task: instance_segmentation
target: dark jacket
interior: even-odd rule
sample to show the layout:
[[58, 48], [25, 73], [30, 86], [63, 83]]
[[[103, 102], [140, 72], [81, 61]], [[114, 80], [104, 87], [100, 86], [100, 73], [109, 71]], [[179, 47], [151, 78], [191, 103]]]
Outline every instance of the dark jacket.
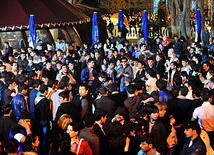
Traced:
[[69, 114], [71, 117], [73, 121], [78, 122], [79, 120], [79, 114], [78, 109], [76, 105], [70, 102], [67, 102], [63, 103], [58, 107], [56, 115], [56, 119], [55, 119], [57, 123], [58, 119], [62, 116], [61, 115], [65, 114]]
[[[52, 119], [52, 114], [50, 106], [50, 100], [49, 100], [45, 97], [43, 98], [36, 104], [35, 109], [35, 116], [36, 120], [40, 122], [41, 121], [51, 121]], [[39, 96], [42, 97], [42, 95]]]
[[106, 137], [102, 131], [98, 124], [95, 124], [93, 127], [94, 133], [98, 136], [99, 140], [99, 146], [100, 150], [99, 154], [101, 155], [105, 155], [107, 142], [107, 138]]
[[119, 93], [111, 94], [110, 99], [114, 101], [116, 104], [116, 108], [120, 106], [123, 106], [124, 105], [124, 101], [125, 101], [127, 97], [126, 94], [128, 93], [124, 92], [126, 93], [121, 92]]
[[[81, 74], [81, 79], [83, 83], [88, 84], [89, 80], [88, 82], [89, 74], [89, 68], [88, 67], [84, 67], [86, 68], [82, 69]], [[94, 68], [93, 67], [92, 73], [93, 71], [93, 75], [95, 78], [98, 74], [97, 70]]]
[[181, 150], [180, 155], [194, 155], [192, 154], [197, 155], [206, 155], [206, 147], [204, 143], [200, 137], [199, 135], [198, 137], [193, 140], [193, 144], [192, 144], [190, 148], [189, 146], [189, 142], [190, 144], [191, 139], [188, 139], [184, 145], [182, 151]]
[[133, 118], [136, 114], [137, 112], [137, 107], [140, 101], [140, 97], [138, 96], [134, 96], [132, 97], [128, 97], [124, 102], [124, 106], [128, 109], [129, 113], [129, 118]]
[[95, 78], [92, 83], [91, 90], [94, 97], [95, 99], [97, 96], [97, 91], [98, 93], [97, 89], [102, 86], [102, 82], [100, 81], [98, 76], [96, 77]]
[[108, 112], [107, 116], [107, 120], [111, 119], [112, 118], [114, 113], [116, 109], [116, 105], [114, 101], [112, 100], [107, 96], [101, 96], [101, 98], [96, 101], [95, 105], [96, 109], [98, 108], [102, 108]]
[[151, 133], [153, 136], [155, 141], [155, 145], [154, 145], [156, 149], [159, 153], [164, 154], [166, 147], [166, 129], [163, 123], [159, 120], [157, 120], [153, 126], [151, 132]]
[[11, 119], [11, 118], [7, 116], [3, 116], [0, 120], [0, 133], [3, 137], [3, 142], [7, 142], [9, 138], [9, 133], [12, 127], [15, 123], [15, 121]]

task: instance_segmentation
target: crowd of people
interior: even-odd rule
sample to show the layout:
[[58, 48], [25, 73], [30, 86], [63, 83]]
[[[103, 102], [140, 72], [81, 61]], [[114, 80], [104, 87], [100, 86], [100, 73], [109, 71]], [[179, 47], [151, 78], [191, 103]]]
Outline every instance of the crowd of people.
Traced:
[[83, 43], [83, 47], [77, 47], [74, 42], [67, 44], [65, 40], [58, 38], [55, 48], [39, 39], [36, 48], [22, 48], [20, 54], [14, 53], [8, 42], [5, 42], [5, 50], [1, 53], [0, 70], [1, 75], [0, 84], [1, 117], [0, 122], [0, 155], [5, 153], [12, 154], [50, 154], [121, 155], [125, 154], [136, 155], [179, 154], [209, 155], [213, 154], [214, 142], [214, 108], [213, 104], [214, 78], [214, 38], [210, 38], [197, 43], [188, 44], [184, 37], [174, 36], [174, 42], [169, 42], [166, 36], [159, 36], [147, 44], [140, 40], [133, 48], [120, 31], [119, 36], [115, 37], [110, 33], [104, 44], [100, 42], [90, 49], [88, 43]]

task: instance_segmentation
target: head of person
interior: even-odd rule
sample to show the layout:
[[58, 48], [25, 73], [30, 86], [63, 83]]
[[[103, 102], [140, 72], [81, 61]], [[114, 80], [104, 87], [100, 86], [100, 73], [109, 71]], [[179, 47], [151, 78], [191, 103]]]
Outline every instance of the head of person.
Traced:
[[22, 111], [19, 116], [19, 118], [18, 122], [21, 126], [25, 123], [26, 123], [30, 126], [28, 127], [31, 127], [31, 117], [30, 113], [26, 111]]
[[173, 84], [176, 86], [180, 86], [182, 83], [182, 78], [179, 76], [175, 76], [173, 79]]
[[150, 77], [155, 77], [155, 73], [153, 69], [152, 68], [148, 68], [145, 73], [147, 79]]
[[195, 54], [196, 48], [194, 47], [190, 47], [189, 53], [191, 54]]
[[201, 98], [203, 102], [212, 102], [213, 96], [209, 90], [210, 89], [205, 88], [201, 93]]
[[172, 62], [170, 66], [170, 69], [175, 70], [177, 67], [177, 62]]
[[95, 117], [92, 113], [92, 115], [87, 115], [89, 116], [84, 117], [84, 121], [85, 127], [86, 127], [90, 128], [94, 126], [95, 122]]
[[154, 63], [154, 59], [151, 57], [149, 58], [148, 59], [148, 65], [151, 67], [153, 67]]
[[34, 82], [34, 86], [33, 84], [34, 88], [38, 88], [42, 85], [42, 81], [40, 79], [36, 79]]
[[71, 121], [72, 123], [72, 119], [69, 114], [64, 114], [62, 115], [61, 115], [57, 122], [58, 127], [60, 127], [60, 129], [65, 130], [66, 130], [67, 126]]
[[[66, 152], [69, 151], [71, 146], [70, 147], [71, 143], [71, 139], [68, 133], [62, 133], [60, 136], [59, 142], [59, 146], [62, 152]], [[72, 154], [71, 151], [70, 153]]]
[[88, 94], [88, 87], [85, 85], [83, 84], [79, 86], [79, 93], [81, 97], [82, 97]]
[[198, 123], [196, 122], [198, 121], [192, 121], [190, 122], [186, 124], [185, 124], [184, 128], [185, 128], [184, 132], [187, 138], [190, 138], [192, 140], [199, 136], [200, 136], [201, 130], [201, 129]]
[[107, 120], [107, 116], [108, 112], [104, 109], [100, 108], [97, 108], [95, 111], [94, 115], [95, 117], [95, 121], [99, 121], [100, 124], [105, 124], [106, 120]]
[[207, 73], [206, 77], [209, 81], [213, 76], [214, 78], [214, 71], [213, 70], [209, 70]]
[[188, 88], [185, 86], [181, 86], [183, 87], [180, 87], [179, 95], [186, 96], [188, 93]]
[[13, 113], [12, 112], [12, 105], [10, 104], [3, 104], [1, 109], [2, 109], [3, 114], [6, 115]]
[[16, 85], [16, 83], [14, 79], [10, 79], [6, 81], [7, 84], [10, 89], [14, 89]]
[[151, 134], [148, 133], [148, 134], [143, 135], [141, 138], [141, 142], [140, 147], [142, 151], [146, 153], [149, 152], [153, 152], [154, 148], [154, 143], [155, 145], [154, 138]]
[[125, 67], [127, 66], [127, 58], [125, 58], [123, 57], [121, 61], [122, 62], [122, 66]]
[[107, 88], [102, 86], [103, 87], [98, 88], [100, 89], [98, 90], [100, 95], [103, 96], [107, 96], [108, 94]]
[[144, 69], [145, 65], [145, 62], [143, 61], [139, 61], [138, 64], [138, 69]]
[[62, 71], [63, 73], [67, 73], [67, 65], [62, 65]]
[[141, 91], [141, 89], [144, 93], [146, 91], [145, 87], [146, 89], [145, 85], [145, 81], [139, 80], [137, 81], [135, 81], [135, 86], [137, 91]]
[[153, 105], [149, 105], [147, 108], [148, 115], [150, 116], [150, 120], [152, 121], [156, 121], [158, 119], [159, 115], [159, 110], [157, 106]]
[[182, 81], [186, 81], [188, 79], [188, 75], [186, 71], [182, 71], [180, 74], [180, 75], [182, 79]]
[[107, 81], [105, 80], [109, 77], [108, 76], [106, 72], [103, 72], [99, 73], [99, 74], [98, 78], [100, 82], [102, 82]]
[[52, 65], [52, 62], [51, 61], [47, 61], [46, 64], [46, 69], [51, 69]]
[[28, 86], [24, 84], [20, 84], [19, 83], [18, 88], [19, 93], [23, 94], [23, 95], [27, 94], [28, 90]]
[[178, 36], [176, 34], [174, 37], [175, 42], [176, 41], [178, 40]]
[[136, 93], [136, 89], [135, 85], [131, 84], [127, 86], [127, 91], [129, 95], [132, 95]]
[[43, 94], [45, 95], [48, 94], [48, 89], [47, 85], [41, 85], [39, 91]]
[[188, 59], [183, 59], [182, 62], [182, 66], [184, 67], [188, 66]]
[[114, 68], [114, 62], [112, 61], [111, 60], [108, 64], [108, 68], [111, 70], [115, 69]]
[[87, 63], [88, 67], [93, 68], [95, 64], [93, 59], [91, 58], [87, 60], [89, 61]]
[[13, 70], [17, 71], [18, 67], [18, 66], [17, 62], [14, 62], [10, 65], [12, 66], [12, 70]]
[[203, 70], [205, 70], [207, 72], [210, 68], [211, 64], [208, 62], [204, 62], [203, 65]]
[[26, 84], [27, 85], [28, 84], [28, 80], [27, 76], [23, 75], [22, 75], [18, 78], [19, 84]]
[[34, 134], [27, 135], [25, 140], [24, 143], [23, 151], [25, 152], [29, 152], [33, 150], [34, 148], [38, 148], [40, 143], [38, 135], [37, 135], [33, 133]]
[[69, 92], [67, 91], [63, 91], [61, 92], [60, 92], [58, 96], [59, 96], [59, 99], [58, 99], [60, 103], [70, 102], [68, 101], [70, 101], [69, 96]]
[[59, 89], [67, 90], [66, 89], [68, 85], [68, 82], [65, 80], [61, 80], [59, 83]]
[[109, 86], [109, 88], [111, 92], [118, 91], [119, 89], [119, 88], [116, 83], [111, 83]]
[[166, 113], [167, 107], [166, 103], [160, 102], [159, 101], [154, 104], [154, 105], [158, 107], [159, 111], [159, 117], [164, 117], [165, 113]]
[[165, 90], [167, 86], [167, 81], [160, 79], [159, 78], [156, 82], [156, 84], [159, 90]]
[[74, 138], [76, 138], [79, 134], [80, 130], [79, 126], [77, 122], [70, 122], [67, 126], [67, 130], [66, 131], [69, 135], [71, 139]]
[[19, 147], [19, 143], [16, 139], [12, 138], [10, 138], [6, 144], [5, 148], [8, 154], [8, 155], [12, 155], [15, 154], [13, 155], [17, 154], [18, 155]]

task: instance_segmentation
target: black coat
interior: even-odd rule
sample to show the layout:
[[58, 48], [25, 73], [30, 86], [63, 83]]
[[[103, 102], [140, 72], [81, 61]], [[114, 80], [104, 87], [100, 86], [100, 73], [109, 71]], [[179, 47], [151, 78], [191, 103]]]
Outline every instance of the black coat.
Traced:
[[65, 114], [69, 114], [71, 117], [73, 121], [78, 122], [79, 120], [79, 113], [78, 109], [76, 105], [70, 102], [67, 102], [63, 103], [58, 107], [56, 115], [56, 119], [55, 119], [57, 123], [58, 119], [62, 116], [61, 115]]

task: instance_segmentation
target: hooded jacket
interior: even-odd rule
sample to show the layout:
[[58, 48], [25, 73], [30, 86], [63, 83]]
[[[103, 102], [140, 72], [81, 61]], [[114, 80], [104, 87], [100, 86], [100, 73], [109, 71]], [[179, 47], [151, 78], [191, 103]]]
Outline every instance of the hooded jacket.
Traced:
[[128, 109], [129, 113], [129, 118], [133, 118], [137, 112], [137, 107], [140, 101], [140, 97], [138, 96], [131, 96], [133, 97], [128, 97], [124, 102], [124, 106]]

